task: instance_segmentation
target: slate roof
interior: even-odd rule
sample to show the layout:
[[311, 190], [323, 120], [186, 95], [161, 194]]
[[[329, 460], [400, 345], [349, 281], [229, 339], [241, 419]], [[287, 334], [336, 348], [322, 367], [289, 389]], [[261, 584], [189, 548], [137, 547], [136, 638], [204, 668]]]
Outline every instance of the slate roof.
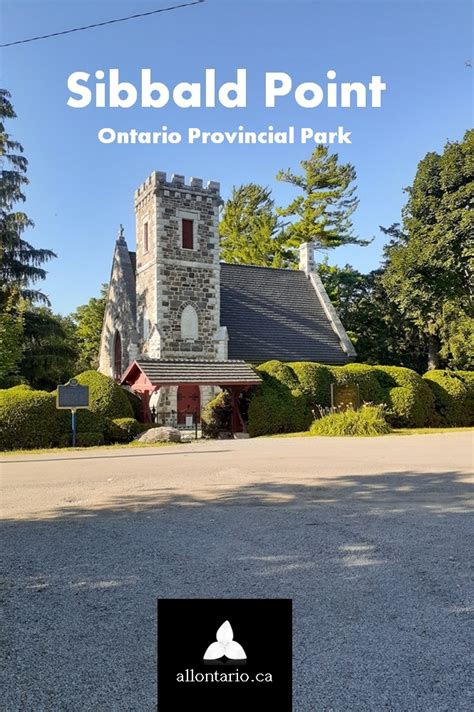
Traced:
[[133, 381], [133, 374], [134, 368], [138, 367], [154, 385], [189, 383], [219, 385], [255, 385], [260, 383], [261, 379], [248, 364], [242, 361], [214, 361], [170, 360], [140, 359], [131, 364], [122, 378], [122, 383], [127, 383], [129, 378]]
[[313, 287], [302, 271], [222, 263], [221, 268], [221, 324], [227, 326], [229, 337], [229, 359], [241, 359], [254, 364], [272, 359], [284, 361], [313, 361], [331, 364], [345, 364], [348, 358], [324, 311]]

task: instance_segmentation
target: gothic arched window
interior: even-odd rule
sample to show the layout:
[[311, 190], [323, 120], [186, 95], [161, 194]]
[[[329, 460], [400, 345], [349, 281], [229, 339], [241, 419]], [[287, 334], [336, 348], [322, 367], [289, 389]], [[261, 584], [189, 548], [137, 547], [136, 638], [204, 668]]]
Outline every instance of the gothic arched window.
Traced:
[[181, 338], [184, 340], [194, 340], [198, 339], [198, 332], [199, 328], [198, 323], [198, 316], [196, 310], [192, 305], [188, 304], [184, 309], [181, 315]]
[[114, 336], [114, 345], [113, 350], [114, 356], [113, 375], [116, 381], [120, 380], [122, 373], [122, 350], [121, 337], [119, 331], [117, 330]]

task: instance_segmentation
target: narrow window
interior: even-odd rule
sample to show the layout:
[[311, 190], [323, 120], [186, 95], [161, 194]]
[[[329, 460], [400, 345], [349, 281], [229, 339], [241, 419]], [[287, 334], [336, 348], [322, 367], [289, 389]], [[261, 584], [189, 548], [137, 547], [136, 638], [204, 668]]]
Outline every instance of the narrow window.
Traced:
[[143, 228], [143, 251], [144, 253], [148, 252], [149, 248], [148, 226], [148, 222], [145, 222]]
[[194, 249], [193, 234], [193, 220], [187, 219], [182, 219], [182, 247], [185, 249]]

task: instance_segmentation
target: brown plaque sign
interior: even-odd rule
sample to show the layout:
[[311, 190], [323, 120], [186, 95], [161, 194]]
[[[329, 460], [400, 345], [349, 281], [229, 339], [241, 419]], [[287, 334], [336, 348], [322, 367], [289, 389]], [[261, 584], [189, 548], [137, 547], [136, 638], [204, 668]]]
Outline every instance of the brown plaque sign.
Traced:
[[360, 404], [359, 392], [359, 388], [358, 384], [344, 384], [344, 385], [333, 383], [331, 385], [331, 407], [343, 410], [350, 408], [358, 409]]

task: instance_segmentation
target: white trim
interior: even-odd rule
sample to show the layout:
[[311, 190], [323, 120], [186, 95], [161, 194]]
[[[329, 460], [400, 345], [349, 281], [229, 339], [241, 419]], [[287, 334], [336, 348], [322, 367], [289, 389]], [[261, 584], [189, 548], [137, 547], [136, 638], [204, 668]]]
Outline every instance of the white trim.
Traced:
[[319, 275], [314, 272], [310, 272], [309, 278], [324, 311], [331, 324], [331, 326], [339, 338], [342, 348], [349, 358], [354, 359], [357, 355], [356, 351], [346, 332], [342, 323], [326, 291]]

